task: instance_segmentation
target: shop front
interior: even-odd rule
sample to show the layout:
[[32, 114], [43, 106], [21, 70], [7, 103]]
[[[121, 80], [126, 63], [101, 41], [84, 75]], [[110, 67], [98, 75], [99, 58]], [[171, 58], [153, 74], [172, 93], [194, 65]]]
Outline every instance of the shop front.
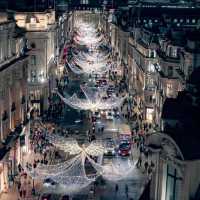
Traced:
[[8, 188], [8, 170], [7, 163], [3, 161], [0, 161], [0, 194], [4, 192], [7, 192]]

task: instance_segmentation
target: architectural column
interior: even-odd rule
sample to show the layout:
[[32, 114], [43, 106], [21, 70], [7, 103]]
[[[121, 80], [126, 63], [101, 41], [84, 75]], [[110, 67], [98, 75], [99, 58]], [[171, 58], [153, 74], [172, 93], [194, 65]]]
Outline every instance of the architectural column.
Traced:
[[12, 129], [12, 113], [11, 109], [12, 105], [11, 93], [10, 88], [8, 88], [9, 98], [9, 103], [8, 101], [9, 109], [9, 127], [11, 131]]
[[3, 128], [2, 115], [2, 102], [0, 99], [0, 132], [1, 136], [0, 134], [1, 143], [2, 142], [4, 138], [3, 137]]

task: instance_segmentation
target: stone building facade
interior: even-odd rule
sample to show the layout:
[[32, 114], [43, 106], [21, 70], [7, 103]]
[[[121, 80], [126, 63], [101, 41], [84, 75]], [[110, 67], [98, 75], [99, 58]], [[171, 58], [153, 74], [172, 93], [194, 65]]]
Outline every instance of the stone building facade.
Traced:
[[[124, 74], [129, 74], [126, 77], [129, 90], [129, 93], [134, 96], [135, 106], [138, 113], [144, 121], [154, 124], [161, 129], [161, 118], [162, 106], [166, 98], [169, 97], [176, 98], [179, 92], [185, 88], [185, 83], [192, 71], [194, 69], [199, 66], [199, 51], [197, 47], [198, 45], [198, 21], [197, 19], [199, 10], [198, 8], [194, 9], [189, 7], [185, 8], [177, 8], [177, 12], [172, 8], [168, 7], [164, 4], [159, 7], [155, 6], [149, 6], [144, 3], [138, 4], [136, 3], [128, 8], [119, 8], [116, 10], [104, 10], [101, 19], [101, 27], [108, 37], [111, 43], [113, 51], [117, 56], [124, 68]], [[185, 12], [188, 16], [183, 16]]]
[[26, 30], [27, 45], [31, 50], [29, 53], [29, 62], [28, 75], [29, 93], [31, 106], [37, 110], [40, 114], [48, 108], [48, 97], [50, 94], [52, 77], [49, 77], [49, 71], [51, 67], [54, 67], [56, 58], [56, 53], [58, 46], [57, 41], [58, 43], [57, 36], [57, 27], [55, 15], [55, 11], [50, 10], [50, 11], [41, 12], [15, 13], [15, 19], [18, 26]]
[[12, 178], [16, 173], [18, 163], [21, 162], [21, 157], [23, 150], [23, 145], [20, 145], [20, 134], [24, 136], [24, 132], [27, 119], [27, 115], [28, 87], [27, 83], [28, 73], [28, 55], [26, 55], [26, 41], [24, 36], [24, 32], [17, 27], [14, 20], [10, 20], [6, 13], [0, 13], [0, 193], [6, 191]]

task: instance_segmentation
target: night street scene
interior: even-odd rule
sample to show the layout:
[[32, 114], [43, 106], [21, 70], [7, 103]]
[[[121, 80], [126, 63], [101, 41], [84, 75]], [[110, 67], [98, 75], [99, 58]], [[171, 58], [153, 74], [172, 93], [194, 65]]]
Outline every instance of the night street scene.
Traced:
[[0, 200], [200, 200], [200, 0], [0, 0]]

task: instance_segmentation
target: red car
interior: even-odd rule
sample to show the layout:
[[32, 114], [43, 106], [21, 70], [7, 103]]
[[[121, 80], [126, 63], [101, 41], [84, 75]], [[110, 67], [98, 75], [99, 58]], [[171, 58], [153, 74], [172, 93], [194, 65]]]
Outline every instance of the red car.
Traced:
[[50, 200], [51, 198], [51, 194], [43, 194], [40, 198], [40, 200]]
[[119, 145], [118, 154], [121, 156], [129, 156], [131, 153], [131, 144], [127, 142], [128, 143], [122, 143]]

